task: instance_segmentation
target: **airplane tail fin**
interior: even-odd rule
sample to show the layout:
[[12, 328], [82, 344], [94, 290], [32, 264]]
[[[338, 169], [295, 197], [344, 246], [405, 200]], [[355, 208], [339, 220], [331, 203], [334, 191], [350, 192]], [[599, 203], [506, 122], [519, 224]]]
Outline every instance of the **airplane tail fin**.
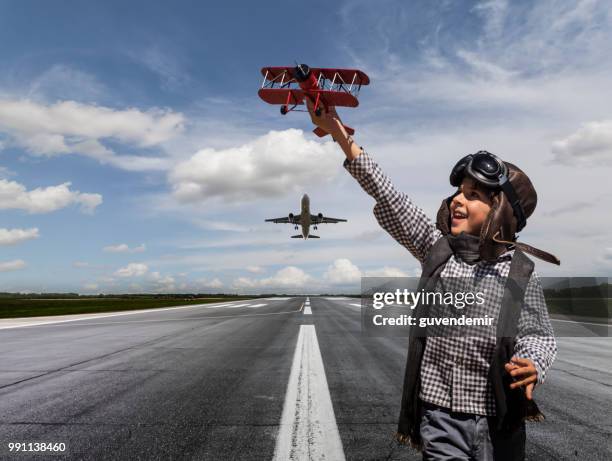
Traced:
[[321, 237], [311, 234], [310, 235], [309, 233], [308, 238], [315, 238], [317, 239]]
[[[313, 130], [313, 133], [320, 137], [323, 137], [329, 134], [326, 131], [319, 127], [318, 127]], [[349, 135], [353, 135], [355, 132], [355, 130], [347, 125], [343, 125], [345, 129]]]
[[302, 234], [299, 234], [291, 236], [291, 238], [303, 238], [303, 235]]

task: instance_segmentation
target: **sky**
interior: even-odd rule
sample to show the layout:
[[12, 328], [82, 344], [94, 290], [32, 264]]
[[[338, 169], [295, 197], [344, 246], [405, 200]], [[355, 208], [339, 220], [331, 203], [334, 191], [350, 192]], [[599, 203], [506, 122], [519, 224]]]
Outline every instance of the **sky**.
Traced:
[[[284, 117], [257, 97], [262, 67], [292, 65], [297, 61], [316, 67], [353, 67], [368, 73], [372, 84], [362, 89], [359, 108], [338, 110], [345, 123], [357, 129], [355, 140], [379, 163], [397, 187], [434, 219], [441, 200], [453, 193], [448, 177], [451, 167], [463, 156], [485, 148], [527, 172], [538, 192], [538, 206], [518, 240], [558, 255], [561, 267], [535, 260], [540, 276], [609, 276], [612, 272], [612, 225], [610, 176], [612, 172], [612, 13], [606, 1], [412, 1], [284, 2], [282, 9], [276, 2], [123, 1], [0, 2], [0, 291], [106, 293], [146, 292], [309, 293], [358, 292], [361, 276], [419, 276], [420, 263], [379, 227], [372, 213], [374, 202], [342, 167], [344, 155], [335, 143], [314, 136], [308, 114], [293, 113]], [[312, 212], [349, 220], [345, 223], [318, 227], [319, 240], [291, 240], [292, 226], [267, 223], [263, 220], [298, 213], [303, 193], [310, 195]]]

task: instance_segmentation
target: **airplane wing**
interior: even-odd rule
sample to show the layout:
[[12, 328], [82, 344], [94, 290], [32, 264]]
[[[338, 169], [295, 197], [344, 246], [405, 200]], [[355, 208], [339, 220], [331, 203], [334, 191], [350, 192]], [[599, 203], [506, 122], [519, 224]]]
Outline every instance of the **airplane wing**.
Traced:
[[362, 71], [355, 69], [343, 69], [321, 68], [311, 68], [311, 72], [315, 72], [315, 75], [320, 74], [325, 78], [329, 80], [336, 80], [336, 82], [341, 82], [347, 85], [353, 84], [358, 85], [368, 85], [370, 82], [369, 77]]
[[290, 218], [289, 216], [285, 217], [278, 218], [266, 219], [265, 222], [281, 223], [290, 224], [299, 224], [301, 216], [302, 215], [298, 214], [296, 215], [292, 215]]
[[[261, 99], [270, 104], [275, 105], [283, 105], [287, 103], [291, 105], [300, 105], [304, 104], [305, 94], [301, 89], [273, 88], [262, 88], [257, 92]], [[312, 90], [312, 93], [320, 93], [323, 105], [328, 106], [351, 107], [357, 107], [359, 103], [356, 97], [350, 93], [326, 90]]]
[[290, 105], [297, 104], [304, 104], [304, 93], [301, 89], [275, 88], [262, 88], [257, 92], [261, 99], [270, 104], [279, 105], [289, 103]]
[[[320, 74], [323, 78], [333, 81], [335, 76], [336, 82], [348, 85], [352, 83], [356, 85], [368, 85], [370, 82], [369, 77], [362, 71], [355, 69], [321, 68], [310, 68], [310, 71], [314, 73], [317, 78]], [[261, 69], [261, 74], [268, 80], [276, 80], [285, 84], [290, 80], [294, 79], [294, 67], [283, 66], [285, 67], [265, 67]]]
[[316, 215], [311, 215], [310, 217], [312, 225], [313, 224], [323, 224], [332, 223], [347, 222], [347, 220], [346, 219], [334, 218]]

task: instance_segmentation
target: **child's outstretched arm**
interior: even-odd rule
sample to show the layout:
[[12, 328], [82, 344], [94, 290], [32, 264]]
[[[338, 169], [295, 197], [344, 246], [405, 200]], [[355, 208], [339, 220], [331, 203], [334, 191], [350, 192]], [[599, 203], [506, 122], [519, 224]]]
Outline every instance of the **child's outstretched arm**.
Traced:
[[307, 104], [313, 123], [330, 134], [343, 150], [347, 158], [344, 163], [345, 168], [354, 176], [365, 191], [376, 200], [374, 214], [379, 224], [397, 241], [411, 252], [422, 264], [433, 243], [441, 237], [441, 233], [423, 211], [418, 207], [404, 194], [396, 190], [392, 183], [379, 167], [358, 145], [346, 132], [337, 112], [332, 108], [327, 112], [323, 111], [322, 116], [316, 116], [313, 111], [313, 104], [307, 100]]

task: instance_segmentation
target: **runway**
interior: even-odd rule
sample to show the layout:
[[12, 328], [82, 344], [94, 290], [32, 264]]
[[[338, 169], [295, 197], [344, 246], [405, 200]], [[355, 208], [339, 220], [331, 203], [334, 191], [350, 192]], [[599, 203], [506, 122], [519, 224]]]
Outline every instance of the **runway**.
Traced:
[[[237, 459], [421, 459], [415, 452], [392, 442], [398, 413], [408, 339], [362, 336], [359, 300], [347, 298], [297, 297], [281, 299], [262, 299], [113, 315], [88, 316], [82, 319], [32, 325], [0, 321], [0, 459], [43, 459], [40, 453], [8, 453], [8, 442], [64, 442], [67, 446], [66, 452], [51, 459], [183, 459], [214, 460]], [[608, 338], [559, 337], [559, 353], [544, 386], [536, 391], [536, 400], [548, 419], [542, 423], [528, 425], [528, 460], [612, 459], [612, 341]], [[583, 328], [553, 321], [554, 329]]]

